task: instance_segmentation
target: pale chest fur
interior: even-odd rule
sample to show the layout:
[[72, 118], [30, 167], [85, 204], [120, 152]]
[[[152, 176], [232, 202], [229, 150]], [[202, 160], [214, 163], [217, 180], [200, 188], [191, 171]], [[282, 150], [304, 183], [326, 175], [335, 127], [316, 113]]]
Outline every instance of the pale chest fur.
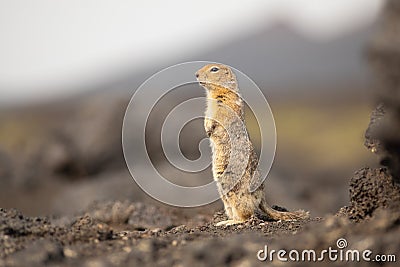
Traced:
[[[230, 160], [232, 145], [242, 147], [246, 147], [247, 143], [247, 132], [245, 128], [239, 131], [240, 125], [244, 125], [242, 107], [242, 103], [241, 99], [231, 98], [227, 104], [226, 97], [223, 102], [219, 101], [217, 97], [213, 96], [211, 97], [208, 93], [207, 106], [204, 123], [205, 130], [210, 139], [210, 143], [212, 151], [212, 162], [213, 176], [218, 182], [227, 167]], [[236, 137], [238, 136], [243, 136], [239, 141]], [[241, 144], [242, 141], [246, 144]]]

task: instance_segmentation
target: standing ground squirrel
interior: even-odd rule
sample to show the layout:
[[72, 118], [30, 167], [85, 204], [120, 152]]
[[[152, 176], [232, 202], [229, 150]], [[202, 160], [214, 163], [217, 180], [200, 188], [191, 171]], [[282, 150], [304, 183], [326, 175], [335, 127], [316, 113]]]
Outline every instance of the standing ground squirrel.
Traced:
[[236, 77], [232, 70], [227, 66], [220, 64], [209, 64], [197, 71], [196, 76], [201, 86], [206, 89], [207, 97], [207, 106], [204, 123], [205, 130], [211, 141], [212, 155], [212, 170], [214, 179], [217, 183], [219, 193], [223, 202], [228, 220], [217, 223], [217, 226], [224, 225], [231, 225], [245, 221], [253, 215], [264, 220], [292, 220], [309, 218], [309, 213], [302, 210], [291, 212], [283, 212], [272, 209], [266, 201], [263, 182], [254, 190], [250, 190], [260, 179], [260, 174], [257, 168], [258, 164], [258, 158], [248, 137], [248, 133], [244, 121], [244, 103], [240, 95]]

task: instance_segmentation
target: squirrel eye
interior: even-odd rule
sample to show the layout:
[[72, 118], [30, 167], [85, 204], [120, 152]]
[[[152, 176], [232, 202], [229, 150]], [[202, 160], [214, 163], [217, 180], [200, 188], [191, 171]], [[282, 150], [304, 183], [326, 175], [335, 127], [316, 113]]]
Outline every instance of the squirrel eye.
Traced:
[[215, 67], [214, 67], [209, 71], [211, 72], [215, 72], [219, 71], [219, 68]]

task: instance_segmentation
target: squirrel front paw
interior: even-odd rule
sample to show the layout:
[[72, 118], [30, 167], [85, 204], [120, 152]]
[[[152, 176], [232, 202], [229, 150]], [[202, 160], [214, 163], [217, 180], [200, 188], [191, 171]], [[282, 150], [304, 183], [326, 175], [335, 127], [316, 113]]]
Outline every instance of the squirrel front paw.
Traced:
[[214, 131], [216, 127], [216, 125], [215, 121], [211, 120], [207, 121], [206, 120], [204, 127], [205, 125], [205, 130], [208, 137], [210, 137]]

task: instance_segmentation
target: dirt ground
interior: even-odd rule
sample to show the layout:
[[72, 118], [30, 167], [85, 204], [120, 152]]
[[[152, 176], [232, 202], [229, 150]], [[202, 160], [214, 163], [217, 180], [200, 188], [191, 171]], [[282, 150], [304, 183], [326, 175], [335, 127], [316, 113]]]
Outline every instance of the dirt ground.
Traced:
[[[353, 250], [372, 250], [371, 261], [379, 254], [397, 257], [400, 245], [398, 237], [400, 233], [400, 198], [399, 189], [386, 169], [373, 169], [365, 168], [356, 173], [350, 182], [351, 202], [348, 207], [344, 207], [335, 215], [301, 221], [281, 222], [264, 222], [254, 217], [245, 223], [233, 226], [215, 227], [216, 222], [226, 219], [223, 212], [218, 212], [211, 216], [206, 213], [189, 216], [172, 210], [138, 202], [120, 201], [93, 204], [80, 214], [70, 217], [28, 217], [13, 209], [0, 209], [0, 266], [195, 266], [246, 266], [281, 265], [282, 262], [273, 256], [261, 261], [257, 256], [260, 250], [265, 250], [265, 246], [272, 250], [300, 251], [314, 249], [317, 257], [304, 262], [295, 258], [287, 262], [296, 266], [301, 265], [308, 266], [310, 261], [318, 261], [323, 265], [336, 265], [341, 266], [345, 263], [339, 260], [333, 261], [327, 257], [321, 258], [321, 251], [331, 248], [338, 251], [339, 240], [344, 238], [348, 246], [342, 246], [342, 251]], [[362, 259], [350, 258], [345, 264], [355, 265], [364, 264], [370, 266], [381, 266], [381, 262], [368, 262]], [[388, 262], [386, 266], [396, 266], [396, 262]]]

